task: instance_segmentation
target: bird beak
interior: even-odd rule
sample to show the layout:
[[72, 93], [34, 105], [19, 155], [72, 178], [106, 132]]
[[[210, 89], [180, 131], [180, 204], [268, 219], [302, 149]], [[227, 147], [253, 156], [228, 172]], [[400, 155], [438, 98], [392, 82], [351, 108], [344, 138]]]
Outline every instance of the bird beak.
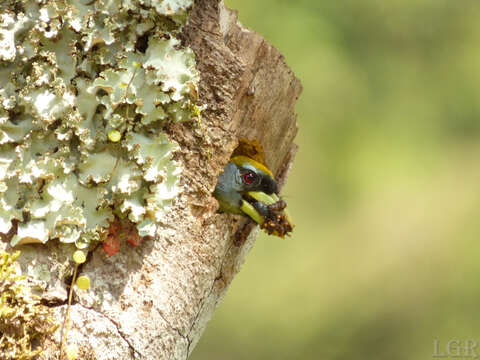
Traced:
[[264, 192], [252, 191], [246, 193], [246, 199], [242, 200], [241, 210], [259, 224], [261, 228], [269, 234], [272, 234], [283, 238], [287, 234], [292, 231], [294, 226], [285, 208], [287, 204], [275, 194], [268, 195]]
[[264, 217], [262, 217], [258, 211], [247, 201], [246, 200], [242, 200], [242, 204], [240, 208], [241, 210], [242, 211], [260, 225], [264, 224]]

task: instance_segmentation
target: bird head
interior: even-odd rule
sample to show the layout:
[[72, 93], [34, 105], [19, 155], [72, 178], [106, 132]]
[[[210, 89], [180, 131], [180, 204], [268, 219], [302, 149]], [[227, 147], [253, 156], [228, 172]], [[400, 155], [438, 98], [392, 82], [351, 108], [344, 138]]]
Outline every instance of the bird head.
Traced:
[[245, 156], [234, 156], [226, 166], [223, 173], [219, 176], [216, 188], [214, 194], [220, 205], [220, 211], [230, 213], [241, 214], [250, 217], [262, 227], [267, 233], [277, 235], [282, 237], [293, 229], [293, 225], [284, 210], [286, 205], [284, 201], [279, 198], [278, 193], [278, 184], [270, 170], [264, 165], [257, 161]]

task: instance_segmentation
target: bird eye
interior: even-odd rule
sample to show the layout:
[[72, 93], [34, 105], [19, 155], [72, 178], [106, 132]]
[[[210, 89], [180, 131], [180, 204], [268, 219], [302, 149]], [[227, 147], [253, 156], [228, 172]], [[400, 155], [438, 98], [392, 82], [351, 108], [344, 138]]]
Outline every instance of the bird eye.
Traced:
[[243, 179], [246, 184], [250, 184], [254, 182], [256, 179], [256, 174], [250, 171], [243, 175]]

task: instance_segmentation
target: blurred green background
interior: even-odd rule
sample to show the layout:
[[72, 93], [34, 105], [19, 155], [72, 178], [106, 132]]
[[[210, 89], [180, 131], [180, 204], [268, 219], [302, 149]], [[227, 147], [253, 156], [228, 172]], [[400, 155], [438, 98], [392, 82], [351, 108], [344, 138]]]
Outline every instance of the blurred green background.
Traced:
[[264, 236], [259, 239], [192, 355], [191, 360], [282, 359], [433, 359], [435, 338], [443, 351], [450, 339], [480, 341], [480, 2], [476, 0], [348, 0], [336, 1], [226, 0], [227, 6], [239, 10], [240, 22], [261, 34], [281, 51], [305, 88], [297, 106], [299, 130], [296, 142], [301, 146], [284, 192], [296, 228], [292, 237], [285, 240]]

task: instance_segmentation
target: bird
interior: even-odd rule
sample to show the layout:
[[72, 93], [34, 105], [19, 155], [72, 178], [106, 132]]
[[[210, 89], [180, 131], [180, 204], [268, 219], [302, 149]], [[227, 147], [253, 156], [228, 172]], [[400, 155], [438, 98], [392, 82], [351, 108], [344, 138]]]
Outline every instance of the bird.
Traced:
[[256, 222], [264, 230], [268, 233], [282, 237], [289, 233], [293, 230], [293, 225], [288, 214], [285, 212], [286, 202], [279, 197], [279, 189], [278, 184], [272, 172], [263, 164], [253, 159], [243, 155], [239, 155], [231, 158], [218, 178], [217, 184], [213, 193], [219, 204], [219, 211], [225, 213], [231, 213], [247, 216]]

